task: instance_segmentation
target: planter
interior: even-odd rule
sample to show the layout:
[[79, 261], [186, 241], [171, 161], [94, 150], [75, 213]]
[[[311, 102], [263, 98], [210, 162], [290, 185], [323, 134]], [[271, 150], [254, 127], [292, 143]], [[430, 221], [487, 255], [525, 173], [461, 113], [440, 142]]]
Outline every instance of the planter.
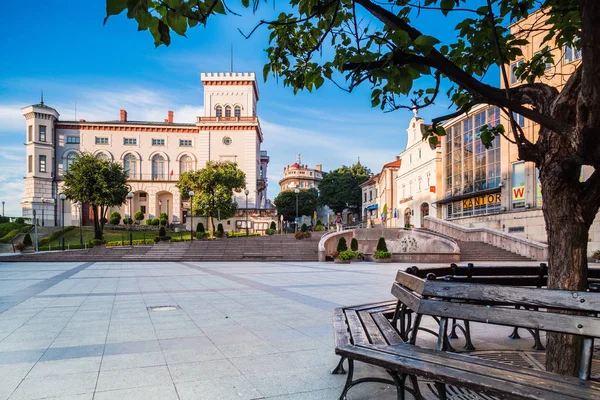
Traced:
[[342, 260], [338, 258], [335, 258], [334, 261], [334, 263], [343, 264], [350, 264], [351, 262], [351, 260]]
[[351, 261], [353, 262], [362, 262], [365, 260], [363, 259], [356, 258]]
[[373, 260], [377, 263], [390, 263], [392, 262], [392, 258], [391, 257], [389, 258], [376, 258]]

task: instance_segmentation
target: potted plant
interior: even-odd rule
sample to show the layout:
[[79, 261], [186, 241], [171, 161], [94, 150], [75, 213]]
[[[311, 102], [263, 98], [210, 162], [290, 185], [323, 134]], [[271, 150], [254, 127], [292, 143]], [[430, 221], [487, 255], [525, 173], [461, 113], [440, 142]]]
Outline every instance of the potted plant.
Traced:
[[295, 239], [299, 240], [306, 239], [304, 238], [310, 239], [311, 237], [311, 232], [307, 231], [305, 232], [299, 231], [301, 232], [296, 232], [294, 235]]
[[222, 223], [219, 223], [217, 227], [216, 237], [221, 238], [224, 236], [224, 229]]
[[375, 262], [380, 263], [387, 263], [391, 262], [391, 254], [388, 250], [386, 245], [385, 240], [382, 236], [380, 238], [377, 245], [375, 253], [373, 255]]
[[355, 256], [355, 253], [351, 250], [346, 250], [338, 253], [337, 257], [334, 258], [334, 262], [337, 263], [346, 264], [350, 263]]
[[206, 240], [208, 239], [208, 234], [205, 230], [203, 223], [198, 223], [196, 229], [196, 237], [197, 239]]
[[340, 253], [340, 252], [348, 250], [346, 239], [344, 237], [340, 237], [338, 240], [337, 249], [336, 247], [336, 252]]
[[354, 251], [354, 260], [361, 262], [364, 261], [364, 253], [358, 251]]

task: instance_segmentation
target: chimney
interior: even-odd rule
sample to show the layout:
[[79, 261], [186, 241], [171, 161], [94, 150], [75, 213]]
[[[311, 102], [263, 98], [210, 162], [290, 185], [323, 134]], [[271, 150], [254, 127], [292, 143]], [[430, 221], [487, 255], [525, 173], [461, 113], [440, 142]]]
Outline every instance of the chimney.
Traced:
[[120, 122], [126, 122], [127, 120], [127, 114], [126, 110], [120, 110]]
[[168, 111], [168, 123], [173, 123], [173, 111]]
[[317, 164], [315, 168], [316, 170], [320, 171], [322, 170], [322, 166], [321, 164]]
[[395, 157], [396, 162], [397, 161], [400, 160], [400, 156], [398, 155], [396, 156]]

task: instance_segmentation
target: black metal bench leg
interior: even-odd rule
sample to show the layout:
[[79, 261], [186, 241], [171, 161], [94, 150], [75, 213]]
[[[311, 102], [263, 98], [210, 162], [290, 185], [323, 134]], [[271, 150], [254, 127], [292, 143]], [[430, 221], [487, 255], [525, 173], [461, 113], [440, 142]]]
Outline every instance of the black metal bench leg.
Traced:
[[346, 374], [346, 372], [343, 367], [343, 363], [346, 359], [345, 357], [341, 357], [340, 361], [331, 373], [334, 374]]
[[400, 374], [393, 372], [388, 371], [388, 372], [392, 377], [395, 383], [397, 392], [397, 400], [405, 400], [405, 386], [407, 374], [402, 373]]
[[518, 332], [519, 327], [514, 327], [513, 331], [508, 337], [511, 339], [519, 339], [521, 338]]
[[451, 332], [449, 336], [450, 339], [457, 339], [458, 337], [457, 333], [456, 332], [456, 320], [454, 317], [452, 320], [452, 328]]
[[414, 396], [416, 400], [425, 400], [425, 399], [421, 393], [417, 378], [415, 375], [410, 375], [409, 377], [411, 381], [411, 385], [412, 385], [414, 391], [413, 396]]
[[466, 342], [464, 348], [465, 350], [469, 351], [473, 351], [476, 349], [475, 348], [471, 340], [470, 327], [470, 322], [467, 320], [464, 321], [465, 329], [465, 338]]
[[339, 400], [345, 400], [347, 392], [352, 386], [352, 381], [354, 369], [354, 363], [352, 359], [348, 359], [348, 373], [345, 386], [340, 396]]
[[436, 382], [435, 381], [435, 386], [438, 392], [438, 398], [441, 400], [447, 400], [446, 386], [444, 383]]
[[532, 336], [534, 340], [534, 344], [533, 349], [542, 351], [546, 349], [545, 348], [541, 342], [541, 339], [540, 334], [538, 329], [533, 329], [527, 328], [527, 329]]

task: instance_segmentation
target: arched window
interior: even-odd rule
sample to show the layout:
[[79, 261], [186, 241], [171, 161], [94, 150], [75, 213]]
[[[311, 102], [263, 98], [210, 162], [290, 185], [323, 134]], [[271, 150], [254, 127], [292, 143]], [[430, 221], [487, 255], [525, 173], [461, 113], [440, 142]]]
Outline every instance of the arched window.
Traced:
[[191, 157], [187, 155], [185, 155], [180, 158], [180, 174], [193, 170], [193, 161]]
[[137, 164], [137, 158], [132, 154], [127, 154], [124, 159], [124, 169], [125, 173], [128, 178], [136, 178]]
[[240, 117], [241, 115], [241, 110], [240, 106], [235, 106], [234, 111], [234, 116], [236, 117]]
[[222, 117], [222, 115], [223, 111], [221, 106], [217, 106], [216, 109], [216, 117]]
[[66, 159], [65, 172], [69, 171], [71, 167], [71, 165], [75, 162], [77, 155], [76, 153], [72, 152], [70, 153], [69, 153]]
[[152, 158], [152, 179], [154, 180], [158, 180], [165, 179], [165, 171], [166, 163], [164, 158], [159, 153]]
[[103, 153], [99, 153], [95, 156], [99, 159], [102, 160], [108, 160], [108, 158], [109, 158], [107, 154]]
[[231, 108], [230, 106], [226, 106], [225, 109], [225, 117], [231, 117]]

